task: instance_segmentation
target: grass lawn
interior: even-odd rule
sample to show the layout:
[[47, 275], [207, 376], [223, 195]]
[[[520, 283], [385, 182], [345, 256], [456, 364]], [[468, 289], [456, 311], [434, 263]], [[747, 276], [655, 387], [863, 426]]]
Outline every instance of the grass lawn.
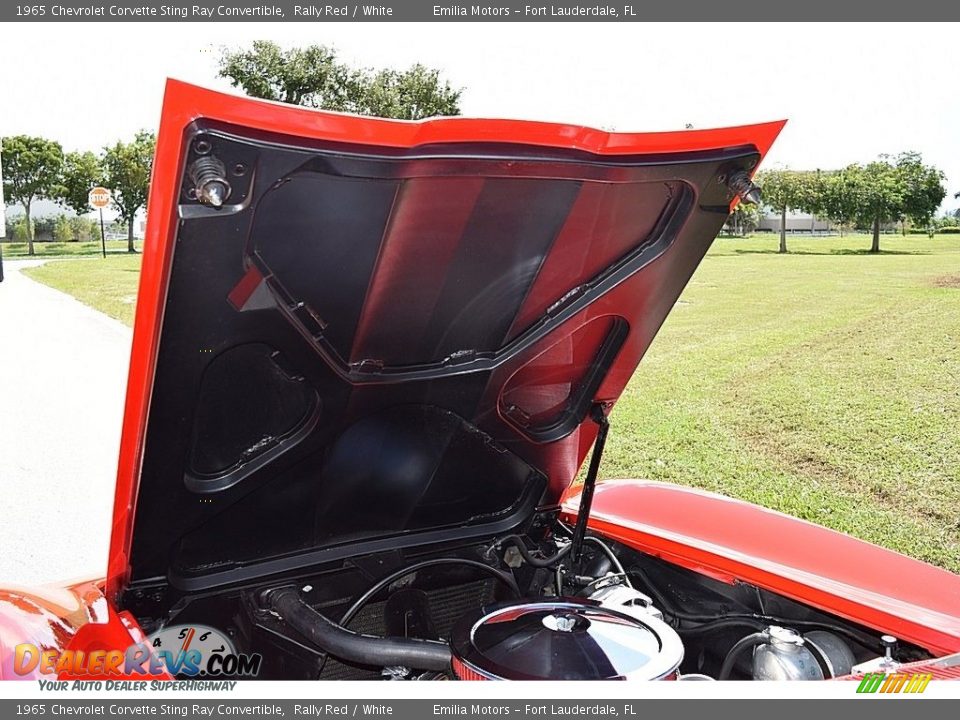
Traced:
[[888, 251], [876, 256], [855, 252], [869, 247], [868, 237], [857, 237], [789, 240], [791, 255], [777, 255], [774, 237], [717, 240], [655, 342], [614, 412], [603, 475], [668, 480], [722, 492], [837, 529], [960, 572], [960, 237], [884, 237], [880, 245]]
[[[708, 488], [826, 525], [960, 572], [960, 237], [892, 236], [881, 241], [886, 253], [868, 255], [869, 237], [790, 239], [790, 255], [776, 255], [776, 237], [718, 240], [667, 322], [614, 412], [602, 475], [608, 477], [645, 477]], [[140, 257], [115, 257], [54, 263], [27, 271], [32, 276], [130, 323]]]
[[27, 276], [74, 296], [81, 301], [129, 325], [133, 324], [140, 269], [141, 254], [127, 254], [125, 241], [123, 253], [109, 254], [105, 259], [100, 256], [52, 261], [36, 267], [26, 268], [21, 272]]

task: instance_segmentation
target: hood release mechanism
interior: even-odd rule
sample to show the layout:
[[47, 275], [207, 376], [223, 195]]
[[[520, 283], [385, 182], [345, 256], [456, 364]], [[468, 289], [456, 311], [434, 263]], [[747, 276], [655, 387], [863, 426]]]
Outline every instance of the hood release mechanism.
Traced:
[[741, 201], [747, 204], [759, 204], [761, 197], [761, 188], [753, 182], [748, 173], [744, 170], [738, 170], [731, 173], [727, 179], [727, 185], [731, 191], [740, 197]]
[[199, 158], [192, 163], [188, 171], [193, 193], [196, 199], [203, 204], [218, 208], [222, 207], [230, 195], [231, 191], [230, 185], [225, 178], [226, 172], [224, 163], [212, 155], [208, 155]]

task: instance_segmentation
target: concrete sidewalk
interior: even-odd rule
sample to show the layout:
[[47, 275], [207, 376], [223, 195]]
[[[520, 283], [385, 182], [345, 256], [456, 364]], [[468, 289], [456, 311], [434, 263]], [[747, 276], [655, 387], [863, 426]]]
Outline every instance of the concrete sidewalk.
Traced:
[[0, 495], [3, 507], [2, 535], [0, 539], [0, 587], [12, 584], [34, 584], [105, 573], [111, 522], [113, 495], [131, 338], [131, 329], [64, 294], [24, 277], [19, 270], [42, 262], [4, 260], [5, 279], [0, 285]]

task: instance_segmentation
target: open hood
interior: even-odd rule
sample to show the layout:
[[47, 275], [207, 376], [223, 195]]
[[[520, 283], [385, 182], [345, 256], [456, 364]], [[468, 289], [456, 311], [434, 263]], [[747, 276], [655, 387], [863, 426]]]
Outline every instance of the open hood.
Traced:
[[121, 454], [109, 576], [110, 590], [159, 578], [184, 589], [200, 589], [278, 573], [355, 554], [508, 531], [528, 523], [538, 510], [554, 507], [575, 476], [596, 434], [590, 408], [611, 408], [783, 123], [660, 134], [618, 134], [568, 125], [454, 118], [412, 123], [338, 115], [230, 96], [171, 81], [167, 87], [154, 171]]

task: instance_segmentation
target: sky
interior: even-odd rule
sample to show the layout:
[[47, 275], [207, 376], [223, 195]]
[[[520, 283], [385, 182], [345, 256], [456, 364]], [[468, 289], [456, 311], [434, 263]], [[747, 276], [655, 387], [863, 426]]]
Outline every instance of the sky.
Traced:
[[141, 128], [156, 129], [166, 76], [229, 91], [229, 83], [216, 77], [219, 50], [266, 38], [283, 45], [327, 44], [336, 47], [344, 59], [361, 66], [405, 68], [417, 61], [438, 68], [453, 85], [463, 88], [463, 115], [562, 121], [624, 131], [717, 127], [785, 118], [790, 121], [765, 162], [767, 167], [784, 166], [799, 169], [831, 169], [874, 159], [879, 154], [915, 150], [947, 173], [948, 209], [960, 204], [952, 195], [960, 190], [960, 96], [954, 88], [960, 69], [960, 48], [953, 25], [797, 24], [733, 24], [393, 23], [371, 24], [325, 23], [256, 24], [248, 23], [22, 24], [5, 32], [0, 55], [0, 134], [34, 134], [58, 139], [67, 150], [98, 149]]

